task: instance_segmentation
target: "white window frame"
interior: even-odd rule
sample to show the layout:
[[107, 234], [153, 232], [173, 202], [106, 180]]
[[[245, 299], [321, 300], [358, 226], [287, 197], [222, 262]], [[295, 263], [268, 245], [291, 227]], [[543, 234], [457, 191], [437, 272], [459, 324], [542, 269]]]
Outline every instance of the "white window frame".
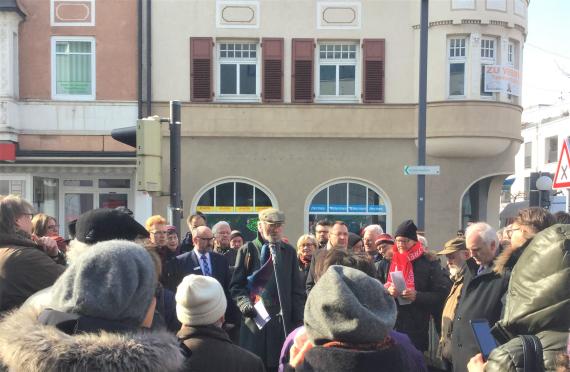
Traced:
[[[216, 41], [216, 101], [245, 102], [261, 102], [261, 50], [259, 41], [247, 40], [231, 40], [223, 41]], [[251, 64], [255, 62], [256, 68], [256, 94], [221, 94], [221, 64], [235, 64], [238, 66], [242, 64], [247, 65]], [[224, 58], [220, 58], [221, 44], [256, 44], [256, 56], [255, 61], [253, 59]], [[237, 71], [236, 78], [236, 87], [239, 91], [239, 67], [236, 67]]]
[[[385, 191], [371, 182], [364, 179], [356, 178], [336, 178], [321, 184], [312, 190], [308, 195], [305, 201], [304, 209], [303, 213], [304, 217], [304, 231], [309, 233], [309, 216], [316, 213], [310, 211], [311, 203], [316, 195], [325, 189], [338, 184], [347, 183], [347, 195], [348, 197], [348, 184], [355, 184], [363, 186], [367, 188], [367, 194], [369, 189], [377, 193], [385, 206], [385, 212], [347, 212], [334, 212], [320, 212], [316, 214], [343, 215], [371, 215], [386, 216], [386, 231], [392, 231], [392, 219], [393, 211], [391, 202]], [[329, 204], [328, 193], [327, 194], [327, 205]], [[347, 199], [347, 203], [350, 201]]]
[[[328, 41], [324, 42], [319, 42], [315, 50], [316, 69], [315, 74], [315, 86], [316, 102], [352, 103], [356, 103], [360, 102], [361, 82], [360, 62], [361, 60], [360, 45], [359, 41]], [[355, 59], [331, 59], [321, 60], [320, 55], [320, 47], [324, 45], [355, 45]], [[321, 95], [320, 90], [320, 66], [332, 65], [336, 67], [336, 72], [337, 80], [335, 85], [336, 87], [336, 95]], [[339, 84], [339, 66], [355, 66], [355, 85], [354, 96], [342, 95], [338, 94], [340, 89]]]
[[[531, 169], [533, 165], [533, 143], [534, 142], [530, 141], [528, 142], [524, 142], [523, 147], [523, 169]], [[527, 162], [526, 164], [527, 154], [527, 145], [529, 146], [529, 150], [530, 164], [529, 163], [527, 168]]]
[[[545, 147], [544, 156], [544, 164], [550, 164], [555, 163], [558, 161], [559, 157], [559, 139], [557, 135], [553, 135], [544, 138]], [[549, 156], [551, 152], [555, 152], [554, 160], [550, 161]], [[554, 150], [551, 146], [551, 143], [552, 139], [556, 139], [556, 146], [554, 146]]]
[[[254, 193], [256, 188], [263, 192], [268, 197], [272, 204], [272, 207], [279, 209], [279, 205], [275, 196], [268, 187], [252, 179], [241, 177], [225, 177], [213, 181], [203, 186], [194, 196], [191, 206], [191, 211], [196, 211], [198, 207], [198, 204], [203, 195], [211, 189], [223, 184], [230, 183], [234, 183], [234, 210], [236, 206], [236, 189], [235, 183], [243, 183], [254, 187]], [[206, 211], [205, 214], [227, 214], [231, 215], [238, 214], [256, 214], [260, 210], [256, 210], [257, 206], [254, 205], [254, 211], [233, 211], [229, 212], [219, 211], [210, 212]], [[214, 201], [216, 197], [216, 191], [214, 191]]]
[[[467, 94], [466, 93], [468, 88], [467, 85], [467, 77], [468, 71], [467, 67], [468, 49], [468, 36], [461, 36], [457, 35], [448, 37], [447, 42], [446, 55], [447, 53], [447, 63], [446, 65], [447, 69], [446, 73], [447, 81], [446, 87], [448, 99], [462, 99], [466, 98]], [[451, 79], [450, 72], [450, 68], [451, 64], [455, 64], [458, 63], [464, 63], [464, 81], [463, 85], [464, 87], [464, 91], [462, 95], [451, 95], [450, 86]], [[464, 55], [456, 56], [458, 55], [451, 55], [451, 46], [452, 40], [464, 40], [464, 46], [456, 47], [455, 45], [453, 49], [454, 51], [463, 49]]]
[[516, 65], [515, 64], [515, 47], [514, 43], [509, 41], [507, 45], [507, 65], [512, 66]]
[[[497, 60], [497, 53], [498, 51], [497, 46], [498, 42], [497, 38], [493, 37], [482, 37], [480, 43], [480, 60], [481, 62], [480, 73], [483, 74], [483, 65], [495, 65]], [[481, 99], [491, 100], [495, 99], [495, 93], [488, 94], [483, 94], [484, 87], [480, 87], [479, 95]], [[480, 76], [480, 81], [484, 80]], [[490, 47], [487, 47], [487, 43]], [[483, 54], [489, 54], [484, 56]]]
[[[89, 101], [96, 99], [96, 41], [94, 37], [63, 36], [52, 36], [51, 43], [51, 83], [52, 99], [57, 100]], [[56, 62], [56, 43], [62, 41], [74, 41], [91, 42], [91, 95], [81, 95], [59, 94], [56, 93], [56, 73], [57, 69]]]
[[15, 181], [20, 182], [24, 182], [23, 194], [21, 196], [22, 198], [31, 203], [32, 203], [32, 192], [33, 188], [31, 182], [32, 184], [32, 179], [30, 175], [22, 174], [1, 173], [0, 176], [0, 181], [6, 181], [10, 182]]

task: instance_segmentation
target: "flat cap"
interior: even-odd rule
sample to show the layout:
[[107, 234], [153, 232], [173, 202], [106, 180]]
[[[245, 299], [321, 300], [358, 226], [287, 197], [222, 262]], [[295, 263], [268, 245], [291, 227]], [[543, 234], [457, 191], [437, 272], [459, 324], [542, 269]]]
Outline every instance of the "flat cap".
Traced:
[[444, 249], [440, 250], [442, 251], [437, 252], [438, 255], [444, 255], [454, 253], [461, 250], [467, 250], [465, 240], [466, 239], [457, 237], [448, 241], [444, 244]]
[[269, 223], [284, 223], [285, 221], [285, 216], [283, 212], [278, 210], [274, 208], [268, 208], [259, 212], [259, 221]]

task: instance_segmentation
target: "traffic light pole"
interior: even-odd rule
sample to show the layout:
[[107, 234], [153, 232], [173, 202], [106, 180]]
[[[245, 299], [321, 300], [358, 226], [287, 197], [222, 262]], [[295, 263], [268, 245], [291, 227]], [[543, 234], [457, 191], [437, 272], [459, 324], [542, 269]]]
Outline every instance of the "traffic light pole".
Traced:
[[181, 176], [180, 174], [181, 162], [181, 106], [180, 101], [170, 101], [170, 120], [169, 124], [170, 134], [170, 203], [172, 219], [171, 223], [175, 228], [179, 235], [182, 215], [181, 184]]
[[[421, 0], [420, 38], [419, 84], [419, 101], [418, 124], [418, 165], [423, 167], [426, 163], [426, 123], [427, 79], [428, 28], [428, 16], [429, 0]], [[425, 175], [417, 175], [417, 226], [419, 230], [425, 231]]]

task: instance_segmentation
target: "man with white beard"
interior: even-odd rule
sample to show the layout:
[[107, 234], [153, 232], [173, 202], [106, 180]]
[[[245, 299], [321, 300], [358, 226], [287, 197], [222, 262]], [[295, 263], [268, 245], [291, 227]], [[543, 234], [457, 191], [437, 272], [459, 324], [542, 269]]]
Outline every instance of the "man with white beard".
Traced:
[[453, 321], [460, 296], [464, 280], [464, 274], [468, 269], [475, 273], [477, 269], [477, 265], [467, 249], [464, 237], [457, 237], [446, 242], [443, 249], [436, 254], [441, 255], [445, 255], [447, 262], [447, 266], [450, 273], [450, 277], [453, 282], [450, 292], [446, 300], [442, 315], [442, 321], [441, 334], [438, 352], [446, 363], [449, 371], [450, 370], [452, 361], [451, 337], [453, 330]]

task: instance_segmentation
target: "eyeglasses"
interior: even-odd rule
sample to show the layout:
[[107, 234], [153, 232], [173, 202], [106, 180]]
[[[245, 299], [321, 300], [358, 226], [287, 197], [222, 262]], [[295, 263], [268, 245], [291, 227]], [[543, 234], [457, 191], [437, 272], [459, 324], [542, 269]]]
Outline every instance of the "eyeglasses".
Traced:
[[347, 233], [342, 232], [338, 233], [331, 233], [329, 234], [335, 236], [348, 237], [349, 234]]
[[509, 239], [511, 239], [513, 232], [516, 231], [521, 230], [520, 226], [519, 228], [510, 228], [505, 230], [506, 234]]
[[168, 233], [165, 231], [151, 231], [150, 233], [154, 235], [165, 235]]
[[312, 247], [317, 246], [313, 243], [305, 243], [300, 246], [304, 247]]
[[411, 240], [409, 239], [395, 239], [395, 243], [398, 244], [406, 244]]
[[33, 213], [22, 213], [23, 216], [30, 216], [28, 217], [33, 218], [35, 214]]
[[196, 237], [199, 239], [205, 241], [211, 241], [215, 239], [212, 237], [207, 238], [203, 237]]

